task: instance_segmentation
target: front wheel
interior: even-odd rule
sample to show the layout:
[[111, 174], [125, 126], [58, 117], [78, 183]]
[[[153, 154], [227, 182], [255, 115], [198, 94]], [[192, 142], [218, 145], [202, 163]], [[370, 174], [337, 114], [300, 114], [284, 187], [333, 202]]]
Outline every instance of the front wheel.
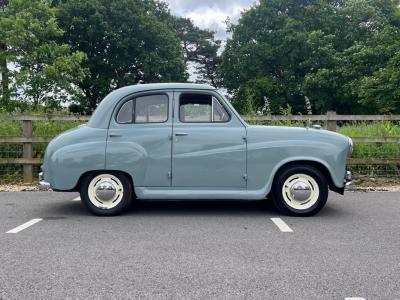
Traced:
[[80, 194], [82, 201], [85, 205], [93, 214], [103, 216], [109, 216], [116, 215], [126, 210], [131, 203], [132, 193], [132, 185], [130, 180], [124, 174], [117, 172], [106, 172], [104, 173], [93, 173], [84, 177], [81, 183], [80, 190]]
[[328, 184], [324, 175], [317, 169], [313, 167], [304, 165], [304, 166], [297, 165], [288, 167], [281, 171], [274, 180], [274, 184], [272, 190], [272, 197], [275, 204], [279, 211], [285, 214], [299, 216], [310, 216], [319, 212], [325, 206], [328, 196]]

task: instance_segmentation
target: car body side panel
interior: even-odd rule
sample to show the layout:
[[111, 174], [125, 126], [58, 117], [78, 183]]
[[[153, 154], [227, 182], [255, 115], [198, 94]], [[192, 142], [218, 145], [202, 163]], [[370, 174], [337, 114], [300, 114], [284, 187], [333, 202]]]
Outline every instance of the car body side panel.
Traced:
[[105, 154], [107, 130], [103, 129], [92, 128], [87, 126], [82, 126], [66, 132], [52, 140], [47, 149], [43, 167], [45, 180], [49, 182], [54, 189], [61, 190], [70, 190], [74, 188], [78, 182], [80, 176], [86, 172], [94, 170], [103, 170], [105, 167]]
[[247, 128], [248, 136], [248, 189], [251, 190], [265, 189], [266, 194], [270, 190], [275, 173], [280, 167], [289, 162], [302, 161], [312, 161], [324, 165], [331, 175], [333, 182], [338, 188], [343, 187], [346, 161], [348, 153], [348, 145], [347, 138], [338, 134], [334, 134], [324, 130], [318, 130], [302, 128], [268, 127], [266, 126], [250, 126]]
[[112, 131], [122, 135], [121, 137], [113, 138], [109, 138], [107, 144], [106, 169], [111, 170], [117, 170], [125, 172], [131, 175], [133, 181], [135, 186], [157, 186], [161, 187], [170, 186], [170, 180], [168, 173], [171, 169], [171, 146], [170, 135], [172, 130], [170, 126], [164, 126], [152, 127], [147, 124], [138, 129], [136, 128], [132, 130], [124, 129]]
[[[173, 95], [172, 91], [161, 91], [151, 94], [163, 94], [167, 95], [169, 99], [168, 120], [162, 123], [150, 123], [118, 124], [114, 117], [117, 111], [115, 111], [110, 121], [109, 134], [107, 142], [106, 159], [106, 169], [123, 171], [131, 175], [133, 182], [135, 186], [162, 187], [169, 187], [171, 184], [171, 179], [169, 175], [171, 171], [171, 155], [172, 113], [172, 103]], [[148, 95], [147, 93], [138, 93], [134, 96], [138, 96]], [[118, 137], [110, 137], [115, 133]]]
[[200, 187], [196, 188], [190, 187], [157, 188], [141, 187], [135, 188], [135, 192], [138, 197], [144, 199], [232, 199], [255, 200], [263, 199], [270, 192], [275, 174], [284, 164], [300, 161], [310, 161], [322, 164], [329, 172], [335, 185], [339, 188], [344, 186], [345, 165], [349, 149], [347, 138], [338, 134], [313, 129], [257, 126], [247, 126], [247, 163], [247, 173], [248, 177], [247, 189], [220, 187]]
[[[196, 188], [200, 187], [219, 188], [223, 187], [228, 188], [246, 188], [246, 181], [244, 177], [246, 171], [246, 144], [245, 140], [246, 132], [245, 127], [234, 114], [229, 111], [230, 119], [228, 122], [200, 122], [188, 123], [182, 122], [179, 118], [179, 102], [180, 96], [184, 91], [179, 90], [175, 92], [175, 116], [173, 130], [172, 176], [172, 187], [189, 187]], [[196, 91], [197, 94], [205, 94], [214, 96], [222, 102], [220, 95], [211, 91]], [[176, 136], [180, 133], [184, 133], [186, 136]]]

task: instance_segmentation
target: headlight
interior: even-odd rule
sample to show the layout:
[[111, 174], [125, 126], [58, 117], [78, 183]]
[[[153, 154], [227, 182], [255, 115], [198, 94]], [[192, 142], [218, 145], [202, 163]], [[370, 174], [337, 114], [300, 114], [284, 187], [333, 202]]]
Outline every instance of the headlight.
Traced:
[[349, 155], [351, 155], [353, 151], [353, 141], [350, 137], [348, 138], [349, 144]]

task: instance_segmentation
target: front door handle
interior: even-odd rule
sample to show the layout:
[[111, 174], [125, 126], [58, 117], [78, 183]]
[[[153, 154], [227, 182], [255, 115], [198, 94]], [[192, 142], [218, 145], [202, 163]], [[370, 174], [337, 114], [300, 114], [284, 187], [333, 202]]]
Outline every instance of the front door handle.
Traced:
[[174, 134], [176, 135], [174, 136], [187, 136], [188, 134], [189, 133], [178, 132]]
[[109, 137], [120, 137], [123, 135], [112, 133], [111, 134], [110, 132]]

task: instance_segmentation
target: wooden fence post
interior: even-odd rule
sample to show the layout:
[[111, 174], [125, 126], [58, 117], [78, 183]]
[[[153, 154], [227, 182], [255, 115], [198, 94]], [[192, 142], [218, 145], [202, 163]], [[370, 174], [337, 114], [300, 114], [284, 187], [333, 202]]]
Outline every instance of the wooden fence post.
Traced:
[[336, 112], [334, 111], [328, 111], [327, 114], [327, 128], [328, 130], [336, 132], [337, 126], [337, 121], [335, 120], [336, 114]]
[[[32, 183], [33, 181], [33, 165], [31, 164], [24, 164], [23, 167], [23, 179], [24, 183]], [[22, 134], [24, 138], [32, 138], [33, 133], [32, 122], [31, 120], [23, 120], [23, 129]], [[33, 153], [32, 142], [24, 142], [23, 145], [23, 158], [26, 159], [31, 160], [33, 157]]]

